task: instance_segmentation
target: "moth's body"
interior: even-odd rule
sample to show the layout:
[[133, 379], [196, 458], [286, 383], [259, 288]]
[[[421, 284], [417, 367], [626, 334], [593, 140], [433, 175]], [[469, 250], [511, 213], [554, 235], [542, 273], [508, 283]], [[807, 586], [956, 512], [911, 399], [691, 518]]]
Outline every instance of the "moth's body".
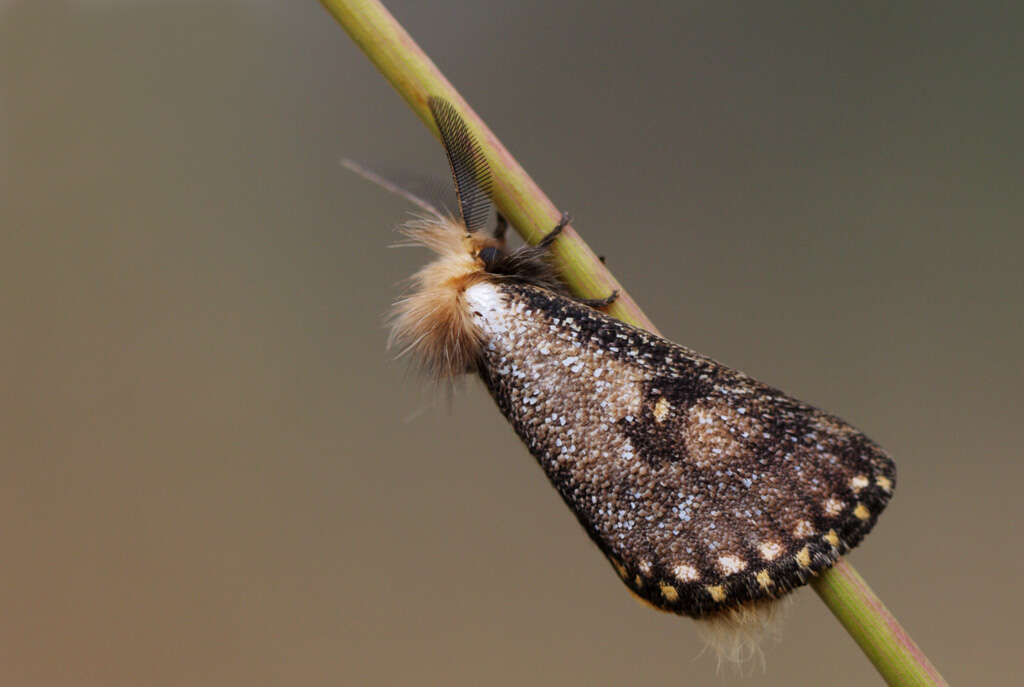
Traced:
[[[412, 277], [413, 289], [395, 305], [392, 336], [436, 378], [444, 380], [467, 372], [479, 374], [501, 409], [568, 505], [633, 593], [658, 608], [703, 619], [724, 619], [730, 629], [764, 620], [769, 603], [828, 567], [871, 529], [894, 489], [895, 471], [891, 459], [874, 443], [846, 423], [699, 354], [613, 318], [571, 297], [551, 270], [544, 248], [561, 228], [561, 224], [538, 246], [509, 251], [500, 230], [493, 238], [482, 231], [483, 204], [489, 201], [489, 177], [484, 159], [461, 119], [449, 104], [434, 98], [429, 103], [443, 137], [459, 195], [460, 217], [448, 216], [415, 199], [429, 214], [403, 228], [408, 238], [435, 251], [437, 258]], [[718, 650], [734, 657], [741, 648], [730, 634]]]
[[481, 337], [479, 373], [504, 413], [571, 508], [632, 591], [659, 608], [699, 617], [747, 601], [780, 596], [832, 562], [863, 537], [888, 499], [893, 479], [892, 462], [876, 445], [848, 425], [710, 359], [550, 291], [527, 284], [482, 281], [465, 290], [465, 301]]

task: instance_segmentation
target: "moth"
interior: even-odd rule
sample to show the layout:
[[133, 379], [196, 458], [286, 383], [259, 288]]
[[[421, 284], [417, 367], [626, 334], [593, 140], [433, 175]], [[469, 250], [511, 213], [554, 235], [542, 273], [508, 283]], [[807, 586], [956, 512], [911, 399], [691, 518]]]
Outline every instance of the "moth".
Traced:
[[729, 631], [718, 651], [733, 657], [742, 650], [745, 630], [764, 626], [777, 600], [831, 565], [864, 538], [889, 500], [895, 484], [895, 465], [883, 449], [844, 421], [696, 352], [608, 316], [599, 309], [611, 301], [582, 301], [571, 296], [551, 265], [548, 247], [568, 221], [566, 217], [537, 245], [511, 249], [505, 239], [506, 221], [488, 232], [492, 180], [484, 153], [452, 105], [436, 96], [428, 101], [447, 153], [457, 197], [458, 212], [444, 213], [420, 198], [410, 197], [427, 213], [401, 228], [408, 240], [431, 250], [437, 257], [413, 276], [410, 289], [394, 306], [391, 338], [439, 380], [475, 373], [584, 528], [632, 593], [655, 608], [696, 618]]

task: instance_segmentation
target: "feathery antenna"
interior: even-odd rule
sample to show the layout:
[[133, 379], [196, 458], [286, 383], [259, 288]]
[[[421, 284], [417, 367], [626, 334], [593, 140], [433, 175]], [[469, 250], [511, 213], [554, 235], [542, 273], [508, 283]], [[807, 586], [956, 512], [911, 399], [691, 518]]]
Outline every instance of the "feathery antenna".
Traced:
[[462, 118], [449, 102], [437, 96], [429, 96], [428, 105], [440, 132], [450, 165], [463, 221], [470, 232], [474, 232], [486, 228], [491, 206], [491, 191], [492, 181], [489, 167], [485, 156]]

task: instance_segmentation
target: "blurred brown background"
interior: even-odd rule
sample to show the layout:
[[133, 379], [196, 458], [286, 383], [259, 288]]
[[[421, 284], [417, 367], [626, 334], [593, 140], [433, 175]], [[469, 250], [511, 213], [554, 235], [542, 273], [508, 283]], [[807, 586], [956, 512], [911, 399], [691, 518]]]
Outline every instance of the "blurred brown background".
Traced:
[[[718, 678], [689, 621], [651, 612], [632, 601], [482, 390], [473, 380], [447, 406], [386, 352], [382, 316], [423, 253], [388, 249], [407, 206], [338, 167], [339, 156], [443, 172], [442, 150], [317, 2], [5, 1], [0, 10], [0, 314], [2, 477], [0, 481], [0, 685], [636, 684], [878, 684], [878, 675], [812, 592], [798, 592], [782, 643], [768, 648], [766, 675]], [[953, 684], [1008, 685], [1021, 671], [1021, 398], [1024, 106], [1021, 16], [991, 9], [1000, 4], [872, 3], [822, 7], [820, 3], [588, 2], [391, 0], [393, 11], [600, 253], [667, 335], [850, 419], [895, 454], [901, 473], [895, 500], [852, 560]]]

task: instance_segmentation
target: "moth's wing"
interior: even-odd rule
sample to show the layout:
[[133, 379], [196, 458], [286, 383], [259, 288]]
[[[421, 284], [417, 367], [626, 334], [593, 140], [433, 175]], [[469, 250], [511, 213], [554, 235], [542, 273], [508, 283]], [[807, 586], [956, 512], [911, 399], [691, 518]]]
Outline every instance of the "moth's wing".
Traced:
[[[843, 421], [705, 357], [661, 339], [662, 364], [650, 366], [642, 385], [643, 409], [635, 421], [618, 425], [640, 457], [654, 468], [652, 483], [673, 489], [665, 504], [686, 546], [657, 566], [661, 577], [656, 589], [649, 589], [649, 601], [673, 609], [675, 596], [686, 597], [691, 609], [714, 610], [723, 604], [778, 596], [806, 582], [810, 574], [831, 566], [840, 555], [857, 545], [874, 524], [894, 488], [895, 467], [888, 455], [866, 436]], [[648, 540], [658, 540], [657, 528], [644, 528]], [[642, 545], [633, 564], [639, 569], [645, 559]], [[635, 334], [635, 343], [643, 348], [646, 335]]]
[[549, 291], [526, 285], [502, 284], [503, 301], [491, 307], [498, 326], [480, 321], [489, 338], [482, 375], [496, 400], [579, 520], [633, 592], [660, 608], [698, 617], [741, 602], [781, 596], [836, 560], [867, 533], [888, 501], [896, 477], [892, 461], [876, 444], [848, 424], [708, 358]]
[[428, 100], [428, 105], [437, 125], [448, 157], [457, 196], [460, 215], [469, 231], [478, 231], [486, 228], [491, 211], [491, 196], [492, 180], [488, 164], [482, 150], [462, 118], [449, 102], [432, 95]]

